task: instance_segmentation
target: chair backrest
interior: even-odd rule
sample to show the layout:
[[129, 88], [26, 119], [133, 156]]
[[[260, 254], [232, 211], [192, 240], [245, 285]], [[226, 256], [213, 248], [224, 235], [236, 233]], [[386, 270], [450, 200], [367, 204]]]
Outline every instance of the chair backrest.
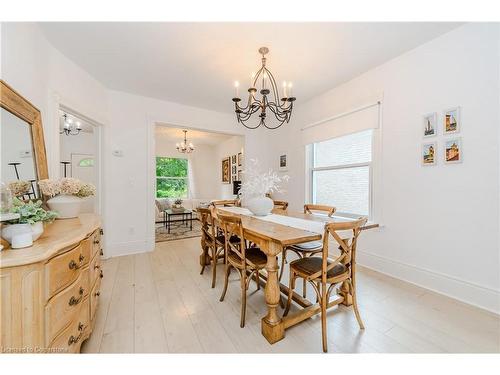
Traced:
[[304, 213], [311, 214], [315, 212], [322, 212], [326, 213], [329, 217], [333, 216], [336, 210], [336, 208], [332, 206], [313, 204], [305, 204], [304, 207]]
[[[363, 217], [356, 220], [345, 222], [326, 223], [323, 239], [323, 251], [322, 256], [323, 260], [322, 265], [322, 276], [326, 279], [326, 273], [336, 265], [342, 264], [348, 268], [352, 274], [355, 270], [356, 252], [357, 240], [362, 228], [367, 223], [367, 218]], [[340, 254], [328, 266], [329, 244], [330, 234], [339, 245]], [[347, 236], [345, 232], [352, 232]]]
[[[242, 266], [245, 266], [246, 258], [246, 247], [244, 237], [242, 222], [240, 217], [235, 215], [227, 214], [219, 212], [217, 212], [217, 217], [221, 227], [224, 233], [225, 240], [226, 254], [227, 255], [231, 252], [235, 254], [240, 258]], [[231, 240], [231, 238], [236, 238], [235, 236], [239, 237], [239, 241]]]
[[215, 229], [214, 220], [212, 216], [211, 210], [208, 208], [199, 207], [197, 210], [199, 212], [202, 230], [202, 234], [206, 237], [213, 238], [211, 239], [215, 238]]
[[272, 212], [272, 213], [279, 214], [287, 214], [288, 202], [284, 201], [275, 200], [273, 201], [274, 205]]
[[230, 200], [214, 200], [210, 202], [210, 205], [212, 205], [216, 207], [219, 206], [240, 206], [240, 202], [239, 199], [234, 199]]

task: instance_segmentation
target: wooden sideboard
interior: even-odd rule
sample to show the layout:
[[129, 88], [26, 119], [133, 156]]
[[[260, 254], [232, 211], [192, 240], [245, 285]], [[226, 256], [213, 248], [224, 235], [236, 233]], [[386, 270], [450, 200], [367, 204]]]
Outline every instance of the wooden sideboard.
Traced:
[[58, 220], [46, 225], [44, 235], [30, 247], [22, 249], [6, 249], [0, 252], [0, 352], [34, 352], [74, 353], [79, 352], [81, 343], [89, 337], [94, 327], [96, 309], [99, 301], [100, 281], [103, 276], [101, 268], [102, 243], [101, 238], [102, 232], [100, 218], [94, 214], [82, 214], [78, 218]]

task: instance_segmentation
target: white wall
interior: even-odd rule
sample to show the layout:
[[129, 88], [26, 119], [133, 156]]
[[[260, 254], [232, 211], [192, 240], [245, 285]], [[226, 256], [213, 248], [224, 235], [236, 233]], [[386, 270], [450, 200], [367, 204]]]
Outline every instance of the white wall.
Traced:
[[[497, 24], [468, 24], [425, 44], [354, 79], [306, 103], [297, 103], [297, 113], [292, 125], [281, 130], [280, 135], [287, 142], [289, 151], [291, 183], [285, 198], [289, 199], [292, 207], [298, 209], [307, 198], [304, 190], [305, 161], [304, 148], [301, 144], [301, 127], [357, 107], [383, 94], [381, 142], [382, 153], [376, 162], [382, 174], [375, 200], [380, 212], [377, 218], [385, 227], [365, 233], [361, 236], [359, 262], [375, 269], [494, 311], [500, 311], [500, 271], [498, 234], [499, 222], [499, 49], [499, 33]], [[438, 166], [422, 168], [419, 158], [422, 141], [421, 131], [422, 115], [436, 111], [442, 116], [442, 110], [454, 106], [461, 106], [463, 127], [460, 135], [463, 141], [464, 159], [462, 164], [444, 165], [442, 148], [444, 136], [438, 136]]]
[[217, 186], [217, 178], [218, 164], [216, 156], [216, 147], [211, 145], [203, 144], [195, 144], [196, 149], [194, 153], [184, 155], [179, 153], [176, 149], [176, 142], [167, 136], [161, 133], [156, 133], [155, 138], [155, 155], [159, 156], [177, 158], [187, 158], [192, 169], [193, 178], [194, 182], [189, 184], [194, 186], [194, 191], [189, 191], [190, 198], [207, 200], [216, 199], [218, 191]]
[[[243, 166], [239, 167], [239, 169], [244, 170], [245, 161], [244, 138], [240, 136], [233, 136], [227, 140], [217, 145], [215, 153], [216, 157], [215, 157], [217, 164], [216, 181], [217, 193], [216, 197], [220, 199], [234, 199], [236, 195], [233, 195], [233, 186], [232, 181], [230, 184], [222, 183], [222, 159], [236, 155], [241, 152], [244, 158], [243, 161]], [[231, 169], [233, 164], [231, 162]]]

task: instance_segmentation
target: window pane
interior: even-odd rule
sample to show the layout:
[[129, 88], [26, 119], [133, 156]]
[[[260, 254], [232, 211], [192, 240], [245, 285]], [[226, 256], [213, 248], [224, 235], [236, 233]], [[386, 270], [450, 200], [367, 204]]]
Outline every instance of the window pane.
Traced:
[[322, 167], [371, 162], [372, 129], [320, 142], [314, 144], [314, 167]]
[[176, 158], [160, 157], [156, 157], [156, 176], [173, 177], [187, 177], [188, 163], [188, 159]]
[[369, 216], [369, 167], [365, 167], [361, 167], [319, 171], [313, 171], [314, 203], [331, 205], [336, 207], [338, 212]]
[[156, 196], [159, 198], [187, 198], [188, 186], [187, 179], [183, 178], [157, 178], [156, 191]]

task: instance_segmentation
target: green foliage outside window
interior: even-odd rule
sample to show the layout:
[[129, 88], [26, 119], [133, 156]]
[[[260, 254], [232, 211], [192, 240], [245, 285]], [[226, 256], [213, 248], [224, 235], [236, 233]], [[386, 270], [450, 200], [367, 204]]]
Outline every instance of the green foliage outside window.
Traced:
[[156, 183], [156, 196], [159, 198], [187, 198], [188, 194], [188, 163], [187, 159], [162, 157], [156, 157], [156, 174], [157, 178]]

